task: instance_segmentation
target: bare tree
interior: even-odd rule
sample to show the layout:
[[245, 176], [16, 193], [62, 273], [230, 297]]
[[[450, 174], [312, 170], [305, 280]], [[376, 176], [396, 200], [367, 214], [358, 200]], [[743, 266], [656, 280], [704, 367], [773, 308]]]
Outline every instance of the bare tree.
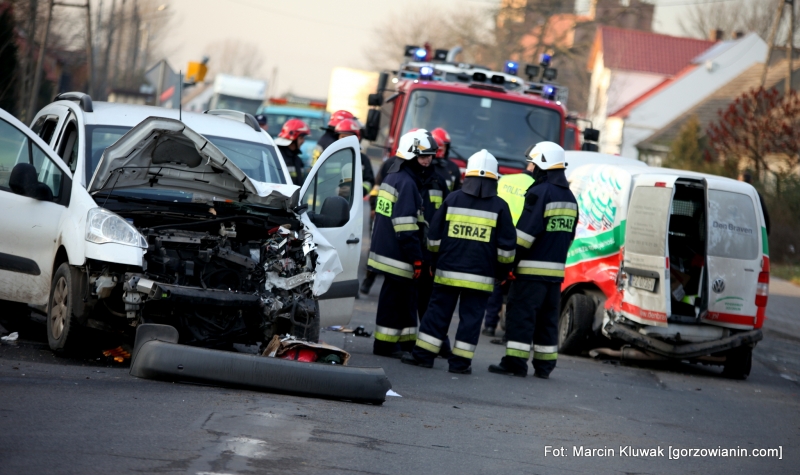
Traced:
[[208, 64], [209, 70], [209, 75], [221, 73], [250, 77], [259, 77], [264, 75], [265, 56], [258, 44], [234, 39], [227, 39], [209, 44], [206, 48], [206, 53], [210, 59]]
[[755, 1], [739, 0], [735, 2], [701, 4], [693, 5], [679, 21], [681, 27], [685, 34], [700, 38], [711, 38], [718, 29], [722, 32], [725, 39], [733, 38], [737, 32], [745, 33], [754, 32], [764, 39], [768, 36], [778, 2], [783, 4], [785, 0], [761, 0]]

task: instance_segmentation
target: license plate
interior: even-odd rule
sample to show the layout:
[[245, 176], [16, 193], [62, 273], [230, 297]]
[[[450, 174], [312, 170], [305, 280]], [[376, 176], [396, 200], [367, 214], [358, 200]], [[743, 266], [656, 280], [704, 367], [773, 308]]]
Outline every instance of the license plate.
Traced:
[[635, 275], [630, 275], [630, 285], [636, 288], [653, 292], [655, 288], [656, 279], [651, 277], [646, 277]]

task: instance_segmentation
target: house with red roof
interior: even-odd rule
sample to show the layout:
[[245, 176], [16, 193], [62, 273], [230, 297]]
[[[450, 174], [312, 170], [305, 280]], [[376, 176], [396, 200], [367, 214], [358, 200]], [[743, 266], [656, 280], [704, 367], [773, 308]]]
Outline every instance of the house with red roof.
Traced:
[[[681, 72], [620, 109], [609, 114], [609, 120], [623, 123], [620, 144], [620, 155], [648, 160], [639, 156], [637, 145], [708, 97], [755, 64], [764, 62], [767, 54], [768, 46], [757, 34], [752, 33], [737, 39], [718, 42], [712, 47], [693, 59]], [[655, 165], [660, 165], [660, 160], [651, 161]]]
[[710, 41], [670, 36], [643, 31], [602, 26], [597, 29], [588, 62], [588, 69], [591, 73], [590, 91], [587, 116], [593, 123], [594, 127], [601, 131], [600, 142], [601, 151], [609, 153], [619, 153], [622, 132], [619, 121], [607, 121], [608, 116], [657, 86], [679, 74], [696, 57], [713, 46], [714, 42]]

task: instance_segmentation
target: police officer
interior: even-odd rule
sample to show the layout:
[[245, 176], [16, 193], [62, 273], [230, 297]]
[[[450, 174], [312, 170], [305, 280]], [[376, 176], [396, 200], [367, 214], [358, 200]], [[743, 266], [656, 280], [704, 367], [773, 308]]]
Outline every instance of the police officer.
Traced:
[[303, 163], [300, 157], [301, 147], [304, 142], [305, 138], [310, 132], [309, 128], [301, 119], [289, 119], [283, 126], [275, 142], [279, 149], [285, 163], [289, 171], [292, 181], [295, 185], [302, 186], [304, 181], [303, 168]]
[[[363, 125], [355, 118], [341, 120], [336, 126], [334, 130], [338, 135], [337, 140], [348, 136], [356, 136], [360, 143], [361, 140], [361, 132]], [[361, 152], [362, 181], [364, 189], [364, 196], [368, 195], [372, 189], [375, 178], [370, 160], [362, 147]]]
[[428, 308], [422, 320], [413, 353], [402, 356], [403, 363], [430, 368], [444, 341], [456, 306], [460, 298], [458, 330], [449, 363], [449, 372], [471, 375], [471, 363], [478, 341], [487, 300], [497, 279], [507, 275], [514, 261], [516, 234], [507, 204], [497, 196], [497, 161], [488, 151], [481, 150], [469, 158], [463, 188], [450, 194], [434, 217], [428, 236], [428, 247], [436, 256], [433, 294]]
[[413, 280], [420, 277], [423, 269], [422, 234], [419, 224], [423, 219], [422, 198], [420, 192], [421, 183], [433, 172], [430, 165], [437, 148], [435, 141], [425, 129], [403, 134], [399, 141], [395, 160], [380, 188], [376, 206], [376, 213], [368, 262], [369, 269], [385, 275], [378, 303], [373, 354], [398, 358], [412, 349], [416, 339], [417, 327], [416, 289]]
[[540, 142], [528, 150], [527, 160], [534, 164], [533, 177], [535, 181], [526, 193], [524, 209], [517, 225], [517, 262], [508, 297], [506, 317], [506, 354], [500, 363], [489, 367], [490, 372], [523, 377], [527, 375], [527, 363], [532, 348], [534, 373], [536, 377], [547, 379], [556, 365], [558, 342], [558, 321], [560, 305], [560, 295], [567, 253], [575, 234], [578, 217], [578, 205], [565, 176], [565, 156], [563, 148], [552, 142]]
[[439, 149], [433, 163], [434, 167], [438, 174], [444, 177], [450, 192], [461, 188], [461, 172], [459, 168], [456, 164], [449, 160], [449, 153], [451, 141], [449, 134], [445, 129], [439, 127], [431, 131], [431, 134], [437, 142]]
[[[534, 164], [529, 162], [526, 169], [522, 173], [505, 175], [498, 181], [498, 196], [508, 204], [515, 227], [523, 210], [525, 199], [525, 194], [534, 181], [533, 176]], [[496, 285], [494, 290], [487, 304], [484, 326], [482, 334], [489, 336], [495, 336], [497, 326], [499, 321], [503, 303], [503, 293], [507, 291], [508, 283], [504, 286]], [[493, 343], [506, 343], [500, 340], [492, 340]]]
[[332, 114], [326, 127], [321, 128], [324, 132], [317, 142], [316, 146], [312, 152], [312, 164], [316, 162], [321, 153], [332, 143], [339, 139], [339, 137], [335, 130], [336, 125], [343, 120], [354, 118], [353, 114], [345, 110], [338, 110]]

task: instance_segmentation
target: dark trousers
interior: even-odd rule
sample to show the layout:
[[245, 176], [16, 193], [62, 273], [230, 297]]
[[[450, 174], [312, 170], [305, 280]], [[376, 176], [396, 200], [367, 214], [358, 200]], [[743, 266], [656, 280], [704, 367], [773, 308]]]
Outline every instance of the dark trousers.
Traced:
[[430, 275], [426, 268], [423, 271], [418, 279], [414, 280], [417, 290], [417, 310], [420, 321], [427, 310], [433, 290], [434, 282], [434, 277]]
[[459, 312], [459, 321], [455, 342], [452, 349], [452, 355], [449, 359], [450, 370], [462, 370], [470, 367], [479, 338], [482, 322], [487, 300], [490, 294], [487, 292], [443, 285], [434, 284], [430, 303], [421, 323], [413, 355], [418, 361], [433, 362], [446, 340], [453, 314], [460, 297]]
[[503, 287], [499, 282], [495, 284], [494, 289], [487, 302], [484, 325], [485, 328], [497, 329], [500, 318], [500, 313], [502, 309], [503, 301]]
[[[506, 310], [506, 336], [508, 340], [506, 354], [502, 360], [502, 365], [515, 372], [527, 371], [527, 361], [533, 349], [533, 367], [536, 372], [547, 376], [556, 366], [558, 338], [558, 325], [561, 284], [553, 282], [522, 280], [516, 280], [511, 283]], [[533, 348], [530, 347], [533, 340]]]
[[372, 353], [383, 355], [390, 355], [398, 350], [412, 351], [416, 338], [417, 326], [416, 288], [413, 280], [393, 276], [385, 274], [378, 301], [376, 320], [375, 339]]

